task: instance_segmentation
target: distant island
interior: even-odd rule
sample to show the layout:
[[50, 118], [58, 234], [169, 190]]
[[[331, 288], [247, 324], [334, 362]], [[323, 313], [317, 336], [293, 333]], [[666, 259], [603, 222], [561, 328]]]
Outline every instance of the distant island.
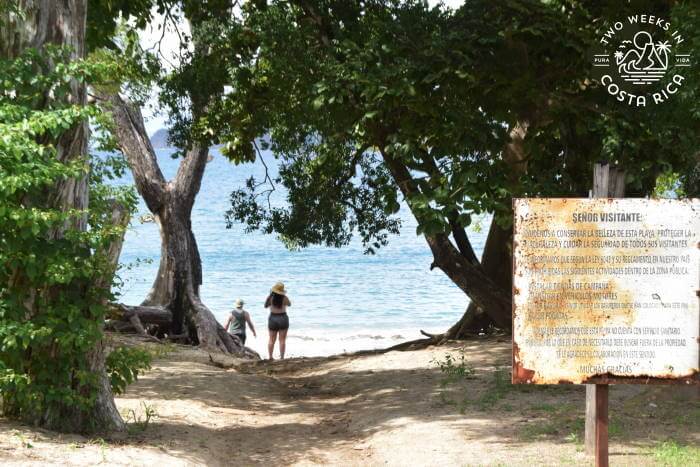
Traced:
[[154, 149], [159, 149], [170, 148], [171, 146], [168, 140], [169, 136], [168, 130], [164, 128], [161, 128], [154, 133], [150, 138], [151, 143]]

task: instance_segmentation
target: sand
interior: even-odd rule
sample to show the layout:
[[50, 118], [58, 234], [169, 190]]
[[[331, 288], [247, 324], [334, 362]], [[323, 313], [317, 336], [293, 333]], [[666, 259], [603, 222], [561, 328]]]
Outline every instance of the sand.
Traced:
[[[130, 433], [98, 437], [59, 434], [0, 419], [0, 462], [4, 465], [145, 465], [152, 466], [203, 465], [557, 465], [591, 465], [581, 446], [585, 392], [582, 386], [514, 387], [509, 384], [510, 341], [504, 338], [488, 338], [413, 351], [248, 363], [215, 355], [222, 368], [211, 363], [208, 353], [188, 347], [172, 346], [172, 351], [156, 359], [152, 368], [116, 400], [120, 410], [130, 421]], [[700, 454], [692, 446], [700, 446], [700, 404], [696, 388], [625, 386], [611, 388], [611, 465], [656, 465], [664, 460], [664, 447], [681, 446], [681, 460], [700, 463]], [[449, 382], [436, 363], [449, 354], [473, 369], [473, 374], [455, 375]], [[144, 427], [146, 408], [156, 414]], [[132, 338], [132, 345], [146, 345]]]

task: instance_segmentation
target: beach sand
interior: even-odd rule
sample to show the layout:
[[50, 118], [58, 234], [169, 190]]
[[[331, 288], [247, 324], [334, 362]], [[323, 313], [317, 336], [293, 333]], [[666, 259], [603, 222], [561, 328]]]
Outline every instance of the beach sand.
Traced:
[[[592, 460], [583, 453], [582, 440], [585, 389], [581, 386], [534, 387], [511, 386], [509, 381], [510, 341], [506, 338], [485, 338], [421, 350], [249, 363], [216, 354], [214, 365], [206, 352], [191, 347], [169, 346], [170, 352], [156, 359], [151, 369], [116, 400], [120, 410], [130, 421], [130, 433], [98, 438], [59, 434], [0, 419], [0, 462], [4, 465], [70, 464], [75, 465], [325, 465], [590, 465]], [[625, 386], [611, 388], [611, 465], [658, 465], [669, 439], [681, 446], [700, 445], [700, 407], [697, 388]], [[450, 354], [460, 361], [462, 354], [473, 373], [447, 379], [436, 363]], [[144, 428], [133, 421], [145, 421], [145, 407], [157, 413]], [[134, 345], [158, 345], [139, 342], [137, 338], [118, 336]], [[683, 449], [694, 456], [699, 454], [693, 447]]]

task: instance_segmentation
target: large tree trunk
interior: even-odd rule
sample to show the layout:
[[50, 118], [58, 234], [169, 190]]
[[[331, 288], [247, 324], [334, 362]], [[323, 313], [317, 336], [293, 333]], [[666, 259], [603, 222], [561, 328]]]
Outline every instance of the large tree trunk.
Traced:
[[[511, 303], [509, 291], [505, 290], [486, 273], [475, 254], [463, 229], [455, 225], [453, 229], [456, 245], [452, 243], [447, 234], [425, 234], [424, 236], [433, 254], [434, 260], [431, 269], [436, 267], [440, 269], [481, 308], [487, 312], [489, 317], [501, 328], [511, 328]], [[418, 193], [419, 189], [408, 168], [400, 161], [385, 153], [381, 154], [395, 181], [411, 208], [411, 197]]]
[[163, 307], [172, 313], [172, 321], [168, 333], [172, 335], [188, 334], [191, 342], [207, 349], [240, 354], [245, 350], [232, 338], [216, 320], [213, 314], [200, 300], [199, 289], [202, 282], [201, 261], [194, 235], [191, 228], [191, 214], [195, 199], [200, 187], [209, 150], [195, 143], [187, 152], [178, 169], [176, 177], [170, 181], [166, 181], [159, 167], [155, 153], [146, 133], [140, 108], [127, 102], [118, 95], [95, 91], [104, 109], [112, 113], [116, 124], [116, 134], [120, 148], [126, 157], [132, 172], [137, 189], [154, 217], [160, 229], [161, 239], [161, 254], [159, 270], [151, 290], [142, 305]]
[[[491, 224], [481, 261], [482, 268], [491, 280], [509, 294], [512, 288], [512, 229], [503, 229], [494, 220]], [[524, 144], [530, 124], [526, 122], [517, 122], [510, 130], [510, 141], [504, 146], [503, 153], [504, 161], [510, 166], [509, 181], [515, 188], [520, 176], [527, 171], [527, 159]], [[451, 339], [457, 339], [465, 337], [470, 333], [484, 329], [490, 325], [499, 323], [495, 316], [503, 311], [481, 306], [472, 300], [462, 318], [448, 330], [445, 337]], [[512, 313], [508, 311], [508, 321]]]
[[[191, 229], [190, 214], [179, 207], [178, 199], [169, 200], [159, 213], [153, 213], [155, 221], [159, 228], [161, 240], [161, 255], [158, 271], [153, 286], [141, 305], [148, 306], [168, 306], [175, 294], [175, 268], [186, 266], [191, 272], [195, 291], [198, 295], [198, 289], [202, 282], [201, 262], [195, 237]], [[176, 259], [182, 259], [184, 264], [178, 264]]]
[[[424, 235], [434, 257], [432, 268], [439, 267], [459, 287], [468, 295], [471, 301], [463, 316], [440, 339], [462, 338], [493, 325], [510, 330], [512, 313], [511, 296], [512, 272], [512, 229], [503, 229], [493, 220], [491, 225], [481, 261], [477, 258], [464, 228], [451, 220], [453, 243], [446, 234]], [[503, 147], [503, 158], [510, 168], [509, 179], [513, 186], [517, 185], [519, 176], [527, 171], [527, 159], [524, 147], [524, 141], [530, 124], [526, 122], [516, 122], [510, 130], [510, 141]], [[410, 197], [420, 191], [408, 168], [400, 161], [383, 153], [384, 161], [411, 208]], [[437, 176], [439, 172], [431, 156], [425, 152], [422, 161], [424, 165], [422, 169]]]
[[[493, 220], [491, 225], [480, 264], [482, 270], [493, 283], [504, 293], [508, 294], [509, 302], [512, 285], [512, 228], [503, 229]], [[467, 309], [459, 321], [448, 330], [442, 338], [447, 339], [458, 339], [467, 337], [471, 334], [487, 328], [494, 324], [500, 327], [511, 328], [511, 312], [510, 306], [506, 309], [499, 303], [489, 302], [485, 304], [475, 299], [470, 295], [471, 301]], [[510, 183], [515, 187], [520, 176], [527, 171], [527, 159], [524, 144], [530, 124], [526, 122], [516, 122], [510, 130], [510, 141], [504, 146], [503, 153], [504, 160], [510, 168], [508, 176]]]
[[[34, 48], [40, 51], [48, 44], [70, 47], [71, 51], [70, 59], [82, 59], [85, 54], [85, 36], [87, 7], [86, 0], [63, 0], [59, 2], [48, 0], [21, 0], [18, 5], [25, 17], [13, 16], [4, 18], [0, 40], [0, 51], [5, 58], [13, 58], [28, 48]], [[124, 423], [116, 408], [109, 379], [105, 369], [104, 343], [100, 340], [86, 355], [90, 371], [99, 377], [95, 401], [91, 409], [83, 410], [57, 402], [46, 401], [47, 408], [45, 412], [32, 421], [47, 428], [71, 431], [100, 431], [124, 429]], [[46, 192], [46, 206], [64, 210], [73, 209], [85, 210], [88, 205], [88, 182], [86, 176], [79, 179], [65, 179]], [[64, 132], [55, 144], [58, 159], [63, 162], [86, 158], [89, 129], [85, 122]], [[70, 103], [80, 105], [87, 105], [85, 84], [74, 81], [71, 85]], [[87, 217], [84, 216], [63, 228], [54, 230], [50, 235], [55, 239], [62, 238], [67, 228], [81, 230], [87, 229]], [[87, 394], [91, 388], [77, 379], [73, 384], [78, 391]]]
[[[493, 220], [487, 236], [481, 261], [482, 268], [488, 276], [503, 290], [511, 290], [512, 284], [512, 230], [502, 228]], [[496, 321], [490, 317], [499, 311], [486, 309], [476, 306], [476, 302], [471, 301], [462, 317], [445, 334], [445, 339], [462, 339], [480, 331], [485, 330]]]

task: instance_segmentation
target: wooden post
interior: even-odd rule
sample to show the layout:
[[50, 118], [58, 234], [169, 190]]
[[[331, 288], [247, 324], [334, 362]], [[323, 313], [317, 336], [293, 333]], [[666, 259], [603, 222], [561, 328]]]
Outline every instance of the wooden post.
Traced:
[[586, 397], [585, 420], [585, 450], [586, 454], [591, 455], [595, 454], [596, 439], [595, 434], [596, 410], [596, 390], [597, 386], [593, 384], [586, 384]]
[[594, 386], [596, 395], [595, 402], [596, 411], [595, 430], [595, 467], [608, 467], [608, 400], [609, 386], [605, 384], [599, 384]]
[[[608, 467], [608, 402], [609, 386], [604, 384], [587, 384], [586, 389], [585, 452], [590, 455], [595, 454], [595, 466], [600, 467]], [[625, 171], [619, 168], [611, 167], [607, 162], [595, 163], [592, 198], [624, 198], [625, 184]]]

